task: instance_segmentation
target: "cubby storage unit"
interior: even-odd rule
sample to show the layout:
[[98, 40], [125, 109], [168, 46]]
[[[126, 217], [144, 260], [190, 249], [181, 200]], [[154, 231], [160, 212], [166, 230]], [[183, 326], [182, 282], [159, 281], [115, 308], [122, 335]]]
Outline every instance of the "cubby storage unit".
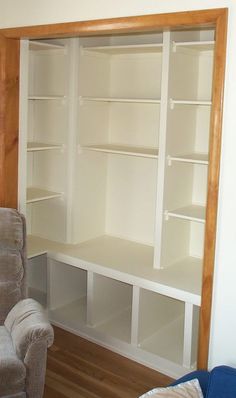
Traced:
[[[201, 284], [207, 184], [212, 77], [214, 53], [214, 30], [184, 31], [53, 40], [21, 41], [21, 94], [19, 204], [21, 210], [27, 215], [28, 233], [28, 247], [31, 295], [38, 298], [35, 288], [39, 287], [42, 302], [46, 304], [53, 323], [175, 377], [186, 373], [196, 366], [199, 307], [201, 303]], [[47, 272], [45, 272], [45, 258], [47, 258]]]

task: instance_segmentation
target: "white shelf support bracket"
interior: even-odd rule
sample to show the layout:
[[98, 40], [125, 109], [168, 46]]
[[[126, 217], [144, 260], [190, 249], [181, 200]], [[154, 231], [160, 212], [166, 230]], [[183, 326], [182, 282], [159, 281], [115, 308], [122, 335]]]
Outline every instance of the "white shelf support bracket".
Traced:
[[193, 321], [193, 304], [189, 303], [185, 303], [185, 310], [184, 331], [184, 337], [183, 358], [183, 366], [189, 368], [191, 367], [192, 351], [192, 341]]
[[140, 288], [136, 286], [133, 286], [132, 306], [132, 312], [131, 331], [131, 344], [136, 347], [138, 346], [138, 340], [139, 320], [139, 308], [140, 292]]
[[84, 103], [84, 101], [82, 97], [82, 96], [79, 96], [79, 104], [81, 107]]
[[173, 110], [175, 106], [175, 105], [174, 101], [171, 97], [169, 101], [170, 107], [170, 109]]
[[169, 219], [169, 214], [167, 209], [166, 211], [165, 209], [164, 214], [165, 221], [168, 221]]
[[174, 40], [172, 43], [172, 51], [175, 53], [177, 50], [176, 42]]
[[172, 166], [172, 160], [170, 155], [168, 155], [167, 158], [167, 164], [168, 166]]
[[77, 147], [77, 151], [78, 155], [81, 155], [83, 152], [83, 150], [81, 146], [79, 144]]

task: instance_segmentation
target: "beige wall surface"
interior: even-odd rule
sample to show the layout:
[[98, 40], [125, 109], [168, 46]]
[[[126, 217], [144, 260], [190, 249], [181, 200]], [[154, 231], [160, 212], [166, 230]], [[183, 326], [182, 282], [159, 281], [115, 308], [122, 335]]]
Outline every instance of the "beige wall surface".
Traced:
[[235, 287], [236, 273], [236, 186], [235, 180], [236, 170], [236, 158], [235, 154], [236, 144], [236, 119], [235, 115], [236, 93], [236, 81], [235, 77], [236, 65], [236, 0], [167, 0], [163, 1], [151, 0], [42, 0], [0, 0], [0, 28], [18, 26], [44, 24], [124, 16], [195, 10], [202, 9], [228, 7], [229, 11], [227, 67], [226, 73], [223, 134], [221, 174], [218, 222], [215, 274], [212, 324], [209, 365], [212, 367], [219, 364], [225, 364], [236, 366], [236, 346], [235, 341], [236, 319], [235, 313], [236, 301], [236, 291]]

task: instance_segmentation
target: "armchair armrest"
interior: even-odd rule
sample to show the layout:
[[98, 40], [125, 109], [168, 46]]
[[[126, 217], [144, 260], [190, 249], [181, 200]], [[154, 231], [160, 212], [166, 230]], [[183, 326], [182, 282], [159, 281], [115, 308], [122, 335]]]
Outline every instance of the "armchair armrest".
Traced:
[[37, 342], [37, 343], [44, 340], [48, 348], [53, 342], [53, 338], [54, 336], [52, 327], [48, 321], [44, 311], [42, 307], [39, 303], [32, 299], [28, 298], [20, 301], [15, 305], [9, 313], [5, 321], [5, 326], [8, 330], [11, 335], [13, 342], [14, 347], [19, 358], [24, 361], [27, 351], [31, 345]]
[[16, 304], [9, 313], [5, 321], [5, 326], [12, 338], [13, 345], [18, 356], [24, 363], [26, 370], [26, 387], [27, 397], [32, 398], [42, 398], [43, 393], [46, 368], [47, 348], [52, 345], [54, 336], [53, 329], [49, 322], [41, 305], [32, 299], [24, 299]]

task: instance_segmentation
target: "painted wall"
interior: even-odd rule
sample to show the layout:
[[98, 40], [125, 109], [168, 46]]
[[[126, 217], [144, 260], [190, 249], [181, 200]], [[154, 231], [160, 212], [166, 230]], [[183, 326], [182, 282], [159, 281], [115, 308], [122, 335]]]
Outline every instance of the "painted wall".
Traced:
[[236, 5], [235, 0], [168, 0], [164, 1], [150, 0], [39, 0], [0, 0], [0, 28], [6, 27], [41, 24], [124, 16], [181, 11], [187, 10], [228, 7], [229, 11], [227, 68], [226, 73], [222, 156], [217, 239], [214, 292], [210, 357], [209, 366], [213, 366], [223, 363], [236, 366], [236, 345], [235, 341], [236, 329], [236, 225], [236, 116], [235, 108], [236, 104]]

